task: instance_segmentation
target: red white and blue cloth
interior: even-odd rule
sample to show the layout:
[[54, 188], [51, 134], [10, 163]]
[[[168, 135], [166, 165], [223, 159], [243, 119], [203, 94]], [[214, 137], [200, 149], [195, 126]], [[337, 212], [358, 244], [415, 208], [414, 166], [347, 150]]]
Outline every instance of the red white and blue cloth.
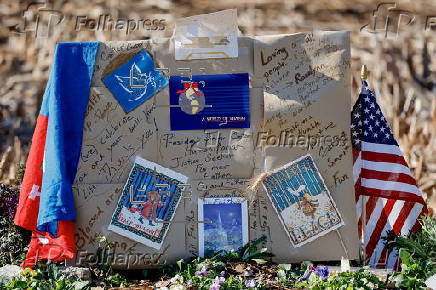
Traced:
[[406, 235], [419, 228], [419, 217], [428, 211], [421, 192], [411, 171], [376, 100], [375, 94], [370, 90], [367, 82], [363, 82], [361, 92], [352, 110], [351, 117], [351, 133], [353, 149], [353, 173], [355, 185], [356, 203], [359, 230], [364, 248], [367, 263], [373, 267], [380, 266], [393, 269], [398, 260], [398, 254], [396, 250], [388, 252], [383, 239], [389, 231], [394, 231], [398, 235]]
[[32, 231], [32, 237], [23, 267], [33, 267], [38, 260], [60, 261], [73, 258], [76, 251], [74, 236], [74, 223], [76, 216], [72, 187], [77, 169], [82, 144], [83, 126], [94, 67], [95, 59], [99, 46], [98, 42], [86, 43], [59, 43], [56, 49], [48, 83], [45, 92], [42, 105], [32, 140], [32, 144], [26, 165], [26, 169], [20, 193], [20, 198], [15, 220], [15, 224]]

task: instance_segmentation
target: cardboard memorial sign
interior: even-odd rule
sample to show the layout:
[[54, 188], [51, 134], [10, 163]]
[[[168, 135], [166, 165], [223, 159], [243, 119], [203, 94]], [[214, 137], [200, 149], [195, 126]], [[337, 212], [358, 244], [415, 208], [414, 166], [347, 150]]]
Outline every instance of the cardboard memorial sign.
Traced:
[[199, 255], [208, 257], [219, 251], [234, 251], [246, 244], [248, 241], [248, 218], [247, 201], [241, 197], [217, 197], [213, 198], [198, 199], [198, 215], [199, 221], [205, 221], [199, 224]]
[[188, 177], [136, 156], [135, 162], [127, 181], [124, 187], [108, 228], [110, 230], [124, 236], [156, 249], [160, 249], [180, 201], [182, 194], [183, 185], [187, 182]]
[[[267, 236], [266, 246], [275, 255], [274, 260], [280, 262], [335, 260], [347, 255], [351, 259], [358, 258], [359, 251], [352, 177], [352, 158], [349, 134], [350, 85], [349, 80], [349, 40], [347, 32], [317, 32], [263, 37], [237, 37], [238, 57], [181, 61], [176, 60], [173, 39], [167, 39], [102, 43], [98, 51], [84, 128], [82, 148], [74, 188], [77, 217], [76, 243], [80, 253], [92, 253], [98, 248], [98, 235], [103, 235], [117, 244], [116, 252], [141, 257], [137, 263], [112, 265], [119, 268], [141, 268], [173, 262], [200, 254], [200, 244], [205, 245], [207, 240], [201, 241], [197, 222], [200, 221], [198, 199], [209, 205], [207, 198], [231, 198], [242, 197], [248, 181], [265, 172], [270, 172], [306, 154], [310, 153], [345, 225], [336, 229], [341, 233], [347, 253], [342, 246], [336, 233], [328, 232], [309, 243], [294, 247], [282, 225], [281, 217], [275, 210], [264, 188], [260, 187], [247, 207], [248, 240], [253, 240], [263, 235]], [[166, 170], [156, 171], [182, 183], [188, 178], [190, 195], [180, 199], [172, 214], [157, 217], [171, 222], [167, 228], [145, 217], [140, 219], [144, 205], [129, 203], [127, 183], [131, 182], [136, 155]], [[235, 122], [242, 127], [230, 127], [230, 122], [207, 129], [196, 118], [208, 110], [211, 85], [204, 79], [243, 74], [247, 81], [232, 92], [235, 102], [225, 109], [225, 115], [244, 114], [247, 122]], [[137, 83], [144, 85], [143, 74], [149, 71], [138, 65], [139, 70], [133, 69], [133, 87], [128, 83], [130, 94], [120, 86], [114, 74], [108, 87], [105, 77], [139, 53], [146, 58], [144, 52], [148, 54], [157, 68], [166, 69], [161, 78], [178, 81], [172, 96], [172, 84], [163, 86], [151, 95], [136, 87]], [[185, 89], [182, 81], [189, 81], [190, 96], [202, 106], [201, 95], [205, 96], [205, 107], [194, 114], [188, 114], [181, 109], [179, 99]], [[153, 199], [153, 206], [168, 200], [163, 188], [156, 188], [161, 191], [160, 197], [140, 191], [133, 191], [141, 204]], [[115, 214], [119, 210], [132, 217], [131, 227], [127, 229], [120, 226]], [[140, 98], [124, 108], [111, 86], [128, 93], [124, 100]], [[292, 135], [301, 135], [304, 143], [291, 146]], [[119, 76], [130, 76], [132, 62]], [[187, 178], [174, 178], [175, 172]], [[156, 229], [161, 233], [151, 237]], [[223, 229], [227, 226], [222, 216]], [[148, 173], [137, 174], [146, 177]]]
[[344, 224], [340, 214], [337, 209], [328, 189], [310, 155], [305, 155], [269, 173], [267, 177], [264, 179], [263, 184], [274, 207], [294, 247], [300, 247], [307, 243], [312, 241], [325, 234], [336, 229]]

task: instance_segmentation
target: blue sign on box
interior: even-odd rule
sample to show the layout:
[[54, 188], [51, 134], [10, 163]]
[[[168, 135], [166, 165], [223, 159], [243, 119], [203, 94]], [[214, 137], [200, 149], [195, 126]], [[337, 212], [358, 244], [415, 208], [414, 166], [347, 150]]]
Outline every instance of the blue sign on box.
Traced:
[[220, 129], [229, 128], [250, 128], [249, 81], [249, 77], [248, 73], [240, 73], [238, 74], [200, 75], [193, 75], [191, 79], [187, 77], [177, 76], [171, 76], [169, 82], [171, 109], [170, 107], [171, 129], [174, 130]]
[[119, 66], [109, 74], [102, 78], [102, 81], [118, 101], [123, 108], [127, 113], [133, 110], [162, 89], [168, 84], [168, 81], [161, 71], [156, 71], [154, 61], [147, 51], [142, 50], [127, 61]]

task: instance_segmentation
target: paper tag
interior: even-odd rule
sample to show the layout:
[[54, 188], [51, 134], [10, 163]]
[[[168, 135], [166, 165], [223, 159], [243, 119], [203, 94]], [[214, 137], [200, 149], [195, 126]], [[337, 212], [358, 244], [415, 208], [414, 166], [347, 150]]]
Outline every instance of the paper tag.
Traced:
[[341, 267], [341, 272], [347, 272], [351, 271], [350, 261], [346, 258], [342, 257], [341, 260], [341, 264], [340, 269]]
[[176, 25], [174, 33], [175, 49], [175, 60], [209, 59], [212, 58], [234, 58], [238, 57], [238, 44], [237, 39], [238, 35], [237, 20], [237, 14], [236, 9], [230, 9], [212, 13], [193, 16], [176, 20]]

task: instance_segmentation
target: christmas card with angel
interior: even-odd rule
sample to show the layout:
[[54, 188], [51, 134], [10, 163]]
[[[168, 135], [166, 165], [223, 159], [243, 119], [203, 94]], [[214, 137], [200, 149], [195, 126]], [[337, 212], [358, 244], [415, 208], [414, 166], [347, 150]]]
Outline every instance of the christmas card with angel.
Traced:
[[186, 176], [147, 160], [137, 157], [135, 161], [114, 212], [108, 229], [121, 235], [148, 246], [156, 249], [160, 249], [176, 211], [181, 198], [183, 189], [188, 179]]
[[328, 189], [313, 160], [309, 153], [269, 173], [263, 181], [263, 185], [290, 239], [291, 243], [294, 247], [299, 247], [320, 237], [338, 228], [344, 224], [343, 220]]

